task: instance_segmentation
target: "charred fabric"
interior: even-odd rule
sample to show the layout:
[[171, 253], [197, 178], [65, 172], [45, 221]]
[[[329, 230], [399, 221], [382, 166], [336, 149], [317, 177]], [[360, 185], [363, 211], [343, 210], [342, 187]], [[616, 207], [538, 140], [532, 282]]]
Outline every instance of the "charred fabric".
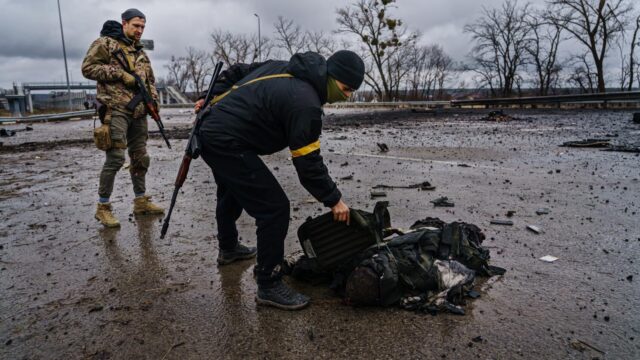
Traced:
[[489, 265], [490, 251], [481, 244], [486, 237], [476, 225], [460, 222], [447, 223], [437, 218], [428, 218], [416, 221], [407, 232], [391, 227], [390, 215], [387, 209], [388, 202], [377, 202], [373, 213], [360, 210], [351, 210], [351, 225], [332, 221], [332, 213], [309, 219], [298, 229], [298, 237], [304, 253], [288, 256], [282, 267], [282, 273], [298, 280], [316, 284], [325, 283], [349, 304], [355, 306], [398, 306], [405, 309], [434, 314], [442, 311], [463, 315], [466, 299], [479, 297], [479, 293], [473, 290], [476, 276], [487, 277], [505, 274], [505, 269]]

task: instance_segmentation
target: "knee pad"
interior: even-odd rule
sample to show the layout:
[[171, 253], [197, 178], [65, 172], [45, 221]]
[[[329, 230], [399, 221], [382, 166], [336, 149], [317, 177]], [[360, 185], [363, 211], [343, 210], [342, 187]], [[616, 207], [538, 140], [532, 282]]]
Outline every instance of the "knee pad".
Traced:
[[135, 175], [145, 175], [150, 165], [150, 158], [146, 151], [136, 152], [137, 153], [130, 154], [131, 159], [131, 163], [130, 172]]

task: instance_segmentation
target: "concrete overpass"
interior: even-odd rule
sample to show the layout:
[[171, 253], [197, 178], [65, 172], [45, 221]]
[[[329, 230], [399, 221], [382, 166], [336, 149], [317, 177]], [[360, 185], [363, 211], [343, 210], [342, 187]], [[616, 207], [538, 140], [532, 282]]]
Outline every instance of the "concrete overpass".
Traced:
[[[4, 96], [9, 104], [9, 107], [14, 117], [21, 117], [24, 112], [33, 112], [34, 106], [33, 101], [32, 92], [37, 91], [66, 91], [70, 88], [72, 90], [96, 90], [96, 82], [74, 82], [70, 83], [68, 88], [66, 82], [30, 82], [28, 83], [22, 83], [20, 86], [14, 83], [14, 87], [13, 92], [8, 93]], [[183, 93], [173, 86], [161, 86], [157, 88], [159, 95], [160, 104], [186, 104], [191, 102]]]

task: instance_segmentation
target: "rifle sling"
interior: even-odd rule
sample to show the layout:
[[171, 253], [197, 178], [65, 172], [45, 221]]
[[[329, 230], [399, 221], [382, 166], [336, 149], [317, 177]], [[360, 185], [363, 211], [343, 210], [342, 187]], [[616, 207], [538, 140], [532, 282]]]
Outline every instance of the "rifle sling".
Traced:
[[260, 77], [250, 80], [243, 84], [239, 85], [232, 85], [231, 89], [213, 98], [210, 103], [212, 105], [220, 101], [221, 100], [234, 90], [239, 88], [259, 81], [271, 79], [276, 78], [293, 78], [294, 76], [290, 74], [286, 73], [282, 73], [280, 74], [276, 74], [268, 75]]

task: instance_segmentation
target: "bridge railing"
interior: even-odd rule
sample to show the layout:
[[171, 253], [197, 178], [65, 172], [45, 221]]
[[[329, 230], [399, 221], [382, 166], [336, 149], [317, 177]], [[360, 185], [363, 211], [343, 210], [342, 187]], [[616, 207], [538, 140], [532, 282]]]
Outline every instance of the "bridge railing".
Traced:
[[541, 105], [583, 103], [598, 104], [606, 104], [614, 102], [625, 102], [640, 103], [640, 91], [633, 91], [629, 92], [612, 92], [602, 93], [580, 94], [562, 95], [546, 96], [507, 98], [479, 99], [465, 100], [451, 100], [451, 107], [470, 106], [483, 106], [487, 107], [492, 106], [527, 105]]

